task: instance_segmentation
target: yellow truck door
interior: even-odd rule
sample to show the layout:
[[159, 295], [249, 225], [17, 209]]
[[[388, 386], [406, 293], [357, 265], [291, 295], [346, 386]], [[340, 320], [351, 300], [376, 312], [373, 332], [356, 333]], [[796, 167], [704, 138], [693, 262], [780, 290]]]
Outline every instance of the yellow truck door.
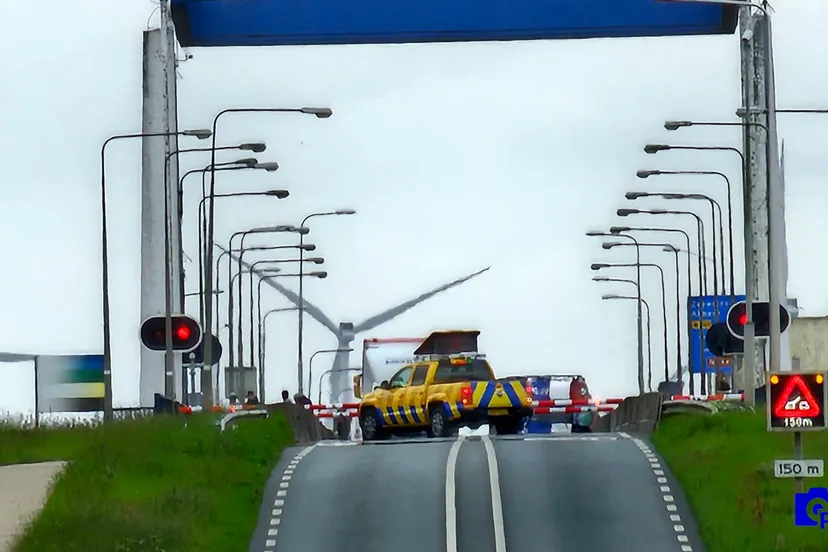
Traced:
[[426, 395], [426, 388], [425, 384], [429, 369], [429, 365], [426, 363], [417, 365], [414, 369], [409, 386], [405, 389], [405, 404], [407, 407], [407, 413], [413, 425], [425, 425], [427, 422], [427, 416], [425, 411]]
[[410, 414], [406, 415], [405, 400], [406, 390], [413, 370], [413, 366], [406, 366], [396, 373], [389, 381], [389, 394], [384, 405], [384, 417], [387, 423], [392, 426], [397, 427], [409, 425]]

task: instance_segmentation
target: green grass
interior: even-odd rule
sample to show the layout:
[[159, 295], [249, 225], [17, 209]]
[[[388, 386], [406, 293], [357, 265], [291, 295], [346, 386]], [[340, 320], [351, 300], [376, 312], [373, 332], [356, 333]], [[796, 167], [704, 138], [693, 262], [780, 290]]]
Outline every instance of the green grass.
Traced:
[[[773, 460], [793, 458], [793, 435], [766, 432], [764, 411], [733, 411], [711, 416], [680, 415], [666, 418], [651, 439], [679, 481], [693, 510], [708, 552], [828, 552], [828, 529], [794, 527], [793, 515], [794, 479], [774, 479]], [[828, 458], [828, 433], [804, 433], [805, 458]], [[828, 481], [820, 479], [806, 479], [806, 486], [826, 486]]]
[[248, 420], [221, 433], [212, 415], [195, 415], [186, 417], [163, 417], [117, 422], [99, 427], [55, 428], [36, 430], [0, 428], [0, 463], [48, 460], [72, 460], [70, 465], [55, 484], [51, 497], [40, 515], [27, 529], [13, 550], [17, 552], [197, 552], [227, 550], [246, 550], [255, 525], [265, 483], [282, 450], [294, 440], [285, 417], [277, 415], [265, 420]]

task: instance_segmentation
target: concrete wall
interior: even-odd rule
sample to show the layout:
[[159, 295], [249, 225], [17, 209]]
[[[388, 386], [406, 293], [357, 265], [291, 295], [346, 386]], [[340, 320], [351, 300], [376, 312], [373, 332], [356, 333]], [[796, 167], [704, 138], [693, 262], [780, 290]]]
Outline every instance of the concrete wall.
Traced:
[[828, 316], [824, 317], [801, 317], [793, 318], [788, 332], [790, 336], [791, 352], [794, 367], [798, 365], [800, 370], [828, 370]]

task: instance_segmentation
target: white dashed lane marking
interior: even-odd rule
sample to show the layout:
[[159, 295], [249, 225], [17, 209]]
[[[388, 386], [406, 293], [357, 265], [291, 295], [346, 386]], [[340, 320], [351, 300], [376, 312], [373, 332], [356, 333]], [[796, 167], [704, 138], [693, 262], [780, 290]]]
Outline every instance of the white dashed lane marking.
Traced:
[[676, 534], [677, 540], [679, 544], [681, 552], [692, 552], [693, 548], [689, 543], [689, 539], [686, 533], [685, 527], [681, 522], [681, 517], [677, 512], [678, 509], [675, 503], [675, 499], [670, 488], [663, 468], [658, 457], [654, 453], [648, 444], [623, 432], [619, 432], [620, 436], [632, 440], [645, 456], [655, 477], [670, 520], [673, 524], [673, 529]]
[[289, 463], [287, 468], [282, 473], [282, 475], [273, 505], [269, 527], [267, 531], [267, 538], [265, 541], [263, 552], [275, 552], [276, 540], [275, 538], [278, 534], [278, 528], [281, 522], [281, 518], [285, 501], [294, 471], [299, 464], [317, 445], [315, 444], [302, 449]]

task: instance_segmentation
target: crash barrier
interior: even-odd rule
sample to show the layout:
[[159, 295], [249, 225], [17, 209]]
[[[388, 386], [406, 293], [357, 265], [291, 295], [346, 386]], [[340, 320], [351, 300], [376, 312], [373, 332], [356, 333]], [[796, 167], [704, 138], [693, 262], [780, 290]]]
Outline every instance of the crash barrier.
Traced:
[[663, 396], [658, 393], [647, 393], [640, 396], [627, 397], [616, 409], [604, 416], [595, 417], [591, 426], [592, 432], [609, 432], [622, 431], [630, 433], [650, 433], [656, 426], [660, 418]]
[[241, 418], [267, 418], [269, 414], [268, 414], [267, 410], [261, 409], [250, 409], [246, 410], [241, 410], [229, 413], [225, 415], [220, 419], [219, 424], [222, 433], [230, 423], [238, 421]]
[[743, 393], [735, 393], [700, 396], [677, 395], [667, 396], [657, 393], [649, 393], [639, 396], [628, 397], [614, 412], [607, 415], [595, 418], [591, 427], [593, 432], [601, 432], [622, 431], [627, 432], [650, 433], [654, 430], [663, 415], [682, 412], [707, 414], [718, 411], [717, 404], [730, 403], [742, 404], [745, 398]]
[[275, 413], [281, 413], [285, 416], [293, 431], [295, 439], [297, 443], [306, 443], [335, 438], [330, 429], [324, 427], [320, 421], [314, 413], [305, 407], [291, 403], [275, 403], [265, 405], [265, 409], [272, 415]]
[[665, 400], [662, 405], [662, 418], [670, 415], [681, 414], [696, 414], [709, 415], [716, 411], [715, 403], [707, 401], [685, 400]]

